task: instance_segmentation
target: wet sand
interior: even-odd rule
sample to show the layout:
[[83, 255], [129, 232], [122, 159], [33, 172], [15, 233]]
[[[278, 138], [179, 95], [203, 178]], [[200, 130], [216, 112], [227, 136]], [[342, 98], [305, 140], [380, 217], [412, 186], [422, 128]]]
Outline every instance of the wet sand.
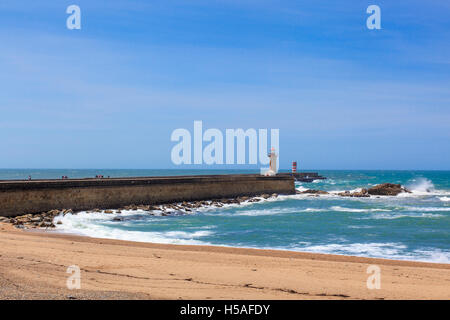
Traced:
[[[10, 225], [0, 223], [0, 299], [450, 299], [450, 264], [425, 263], [282, 251], [202, 246], [168, 245], [101, 239], [59, 234], [52, 232], [33, 232], [16, 229]], [[366, 272], [369, 265], [378, 265], [381, 270], [381, 289], [368, 290], [366, 283], [369, 276]], [[72, 265], [78, 266], [81, 271], [81, 289], [69, 290], [65, 284], [70, 274], [66, 270]]]

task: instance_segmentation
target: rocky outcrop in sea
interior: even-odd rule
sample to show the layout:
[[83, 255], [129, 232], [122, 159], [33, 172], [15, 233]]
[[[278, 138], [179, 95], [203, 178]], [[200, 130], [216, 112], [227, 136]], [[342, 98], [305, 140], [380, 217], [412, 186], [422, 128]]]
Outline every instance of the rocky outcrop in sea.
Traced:
[[[400, 184], [384, 183], [372, 187], [367, 189], [363, 188], [359, 191], [353, 191], [355, 192], [347, 191], [337, 193], [338, 196], [347, 197], [361, 197], [380, 196], [396, 196], [401, 193], [412, 193], [407, 189]], [[317, 195], [315, 196], [330, 194], [329, 192], [321, 190], [309, 189], [304, 191], [297, 191], [297, 194], [304, 194]]]

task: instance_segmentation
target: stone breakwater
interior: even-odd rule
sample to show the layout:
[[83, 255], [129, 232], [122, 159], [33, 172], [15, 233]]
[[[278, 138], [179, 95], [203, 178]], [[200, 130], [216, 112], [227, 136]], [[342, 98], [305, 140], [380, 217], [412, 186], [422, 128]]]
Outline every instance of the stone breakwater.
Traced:
[[119, 178], [93, 179], [39, 180], [27, 181], [0, 181], [0, 216], [12, 217], [70, 208], [74, 211], [88, 211], [96, 208], [111, 209], [119, 208], [133, 204], [140, 205], [152, 205], [181, 202], [236, 198], [242, 196], [252, 196], [275, 193], [282, 194], [295, 194], [294, 178], [287, 176], [281, 176], [265, 177], [260, 175], [242, 174], [235, 175], [209, 175], [157, 177]]
[[[247, 202], [251, 203], [261, 201], [264, 199], [275, 198], [279, 195], [275, 193], [271, 194], [263, 194], [251, 197], [244, 196], [233, 198], [214, 199], [189, 202], [185, 201], [181, 202], [158, 205], [130, 205], [122, 207], [118, 209], [95, 209], [86, 212], [91, 213], [95, 213], [116, 214], [112, 221], [121, 221], [124, 219], [119, 215], [124, 211], [136, 211], [138, 210], [145, 211], [150, 215], [159, 215], [164, 216], [186, 214], [192, 214], [203, 208], [214, 207], [222, 207], [226, 205], [238, 205]], [[62, 210], [52, 210], [45, 212], [34, 214], [29, 214], [18, 216], [12, 218], [0, 217], [0, 222], [9, 223], [20, 229], [55, 228], [57, 224], [62, 224], [61, 220], [55, 223], [55, 218], [61, 215], [72, 214], [76, 215], [79, 212], [75, 212], [71, 209], [64, 209]]]

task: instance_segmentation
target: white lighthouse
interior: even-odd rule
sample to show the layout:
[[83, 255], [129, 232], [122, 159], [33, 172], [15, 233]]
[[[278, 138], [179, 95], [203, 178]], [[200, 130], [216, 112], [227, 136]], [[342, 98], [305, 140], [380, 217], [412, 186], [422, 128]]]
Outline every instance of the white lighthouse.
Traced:
[[263, 175], [267, 176], [275, 176], [277, 173], [277, 156], [275, 152], [275, 148], [273, 147], [271, 148], [271, 152], [268, 156], [270, 159], [270, 167], [268, 171]]

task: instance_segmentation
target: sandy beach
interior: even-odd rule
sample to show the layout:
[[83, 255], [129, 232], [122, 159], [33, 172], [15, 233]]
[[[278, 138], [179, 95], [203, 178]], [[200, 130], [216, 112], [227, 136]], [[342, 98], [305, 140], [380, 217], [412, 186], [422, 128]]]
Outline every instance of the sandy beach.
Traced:
[[[246, 249], [206, 246], [187, 246], [156, 244], [100, 239], [45, 232], [22, 231], [6, 224], [0, 224], [0, 299], [450, 299], [450, 265], [402, 261], [269, 250]], [[369, 265], [378, 265], [381, 270], [381, 289], [368, 290], [366, 283], [368, 276], [366, 270]], [[66, 283], [69, 276], [66, 269], [72, 265], [78, 265], [81, 271], [81, 289], [67, 290]]]

